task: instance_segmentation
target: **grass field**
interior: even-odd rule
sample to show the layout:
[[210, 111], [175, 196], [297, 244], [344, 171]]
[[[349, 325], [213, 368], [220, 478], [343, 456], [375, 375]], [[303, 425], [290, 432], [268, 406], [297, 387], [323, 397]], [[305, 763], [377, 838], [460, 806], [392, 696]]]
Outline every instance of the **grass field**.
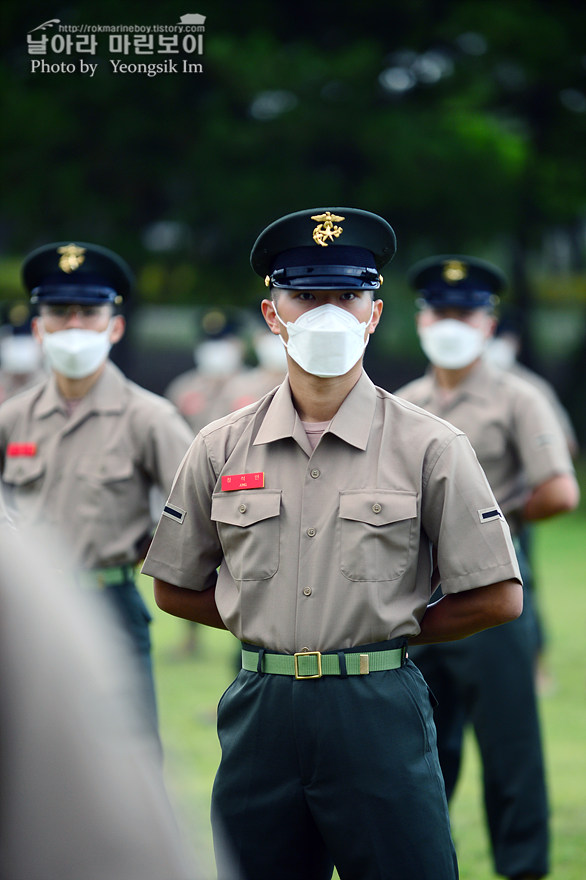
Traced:
[[[586, 504], [583, 498], [580, 511], [539, 525], [536, 529], [535, 569], [537, 574], [539, 602], [546, 625], [549, 647], [547, 656], [554, 686], [540, 698], [552, 812], [552, 879], [557, 880], [583, 880], [586, 876], [586, 703], [586, 577]], [[155, 621], [152, 628], [162, 736], [165, 750], [168, 785], [187, 834], [196, 851], [206, 877], [215, 877], [208, 815], [211, 786], [220, 754], [215, 731], [215, 706], [233, 675], [238, 644], [228, 633], [198, 628], [198, 650], [194, 656], [180, 656], [187, 625], [156, 610], [151, 599], [151, 580], [143, 577], [141, 590], [153, 609]], [[493, 875], [480, 797], [479, 768], [473, 739], [466, 742], [463, 776], [453, 804], [452, 817], [462, 880], [489, 880]]]

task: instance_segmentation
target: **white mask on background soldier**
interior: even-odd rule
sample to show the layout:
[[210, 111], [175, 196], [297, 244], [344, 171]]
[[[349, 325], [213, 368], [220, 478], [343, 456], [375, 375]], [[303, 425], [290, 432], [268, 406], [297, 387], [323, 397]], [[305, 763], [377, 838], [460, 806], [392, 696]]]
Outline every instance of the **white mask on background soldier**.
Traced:
[[444, 319], [418, 330], [422, 349], [433, 365], [441, 368], [452, 369], [458, 369], [469, 365], [481, 355], [486, 341], [483, 331], [458, 320], [452, 319]]
[[503, 370], [508, 370], [512, 368], [515, 363], [516, 357], [516, 348], [515, 344], [504, 338], [494, 338], [489, 340], [484, 351], [484, 357], [487, 362]]
[[80, 328], [74, 328], [62, 330], [51, 333], [44, 333], [42, 337], [42, 349], [51, 367], [62, 375], [72, 379], [84, 378], [97, 370], [106, 359], [111, 348], [110, 335], [110, 324], [107, 329], [101, 332]]
[[227, 337], [223, 339], [207, 340], [199, 344], [194, 351], [194, 360], [199, 371], [207, 376], [215, 376], [220, 377], [229, 376], [238, 370], [242, 365], [242, 345], [238, 339]]
[[7, 336], [0, 340], [0, 366], [8, 373], [24, 375], [35, 371], [41, 367], [41, 352], [38, 343], [30, 334]]
[[265, 332], [254, 341], [254, 348], [260, 367], [269, 371], [277, 371], [286, 372], [287, 368], [286, 354], [282, 342], [281, 338], [269, 332]]
[[340, 376], [348, 372], [361, 357], [366, 346], [364, 335], [371, 321], [374, 309], [373, 303], [369, 322], [359, 322], [355, 316], [345, 309], [329, 303], [303, 313], [295, 322], [283, 322], [275, 308], [278, 319], [286, 327], [288, 334], [288, 343], [283, 342], [291, 358], [308, 373], [322, 378]]

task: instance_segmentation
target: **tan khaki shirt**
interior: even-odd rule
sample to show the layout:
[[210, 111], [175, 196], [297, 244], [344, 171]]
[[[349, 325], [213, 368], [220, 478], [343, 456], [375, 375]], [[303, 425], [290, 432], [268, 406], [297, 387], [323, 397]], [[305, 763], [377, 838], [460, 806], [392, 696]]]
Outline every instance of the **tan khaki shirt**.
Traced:
[[242, 408], [258, 400], [281, 384], [286, 374], [286, 369], [282, 371], [268, 370], [260, 366], [242, 372], [229, 379], [221, 390], [218, 400], [218, 406], [219, 412], [217, 418]]
[[2, 492], [0, 490], [0, 527], [10, 523], [10, 518], [7, 511], [4, 500]]
[[431, 372], [398, 390], [396, 394], [454, 424], [467, 435], [485, 472], [499, 504], [515, 530], [519, 526], [518, 518], [514, 514], [522, 505], [529, 491], [555, 475], [574, 472], [564, 435], [553, 409], [543, 394], [527, 382], [511, 374], [480, 362], [468, 375], [451, 396], [446, 399]]
[[32, 373], [22, 374], [14, 374], [0, 369], [0, 404], [15, 395], [46, 380], [48, 375], [44, 369], [40, 368]]
[[543, 377], [518, 362], [515, 361], [508, 371], [513, 375], [528, 382], [533, 385], [546, 397], [557, 417], [572, 455], [572, 449], [578, 450], [578, 440], [569, 414], [559, 399], [553, 386]]
[[0, 405], [0, 464], [5, 502], [16, 525], [53, 527], [70, 549], [74, 560], [84, 569], [136, 563], [140, 557], [136, 546], [153, 528], [149, 499], [151, 487], [158, 486], [167, 494], [178, 466], [193, 438], [192, 432], [169, 402], [127, 380], [114, 364], [108, 362], [102, 375], [69, 417], [53, 376], [40, 385]]
[[192, 429], [192, 433], [196, 434], [202, 427], [230, 412], [229, 406], [221, 398], [225, 385], [237, 374], [214, 376], [207, 375], [195, 368], [175, 377], [165, 391], [165, 395], [176, 407]]
[[[444, 591], [457, 592], [520, 576], [508, 529], [468, 440], [458, 429], [374, 386], [364, 372], [341, 406], [313, 452], [292, 401], [288, 380], [257, 402], [206, 427], [199, 434], [181, 466], [142, 571], [181, 587], [203, 590], [217, 583], [216, 602], [225, 624], [238, 638], [276, 651], [333, 650], [416, 633], [430, 597], [431, 544], [435, 544]], [[243, 483], [251, 487], [229, 491], [230, 486]]]

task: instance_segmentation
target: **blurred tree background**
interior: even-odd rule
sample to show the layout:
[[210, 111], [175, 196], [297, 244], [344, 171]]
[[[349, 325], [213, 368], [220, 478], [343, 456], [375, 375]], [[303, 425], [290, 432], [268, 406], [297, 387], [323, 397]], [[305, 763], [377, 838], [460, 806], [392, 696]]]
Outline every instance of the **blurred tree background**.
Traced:
[[[138, 275], [134, 329], [120, 355], [132, 376], [158, 391], [179, 363], [173, 352], [189, 356], [190, 320], [178, 327], [171, 314], [217, 303], [256, 309], [264, 289], [247, 262], [251, 245], [263, 226], [284, 213], [308, 207], [351, 205], [382, 213], [398, 232], [398, 255], [385, 274], [386, 321], [369, 347], [373, 378], [392, 389], [423, 368], [412, 323], [413, 299], [405, 284], [405, 271], [414, 260], [440, 252], [472, 253], [496, 261], [511, 279], [506, 301], [519, 307], [523, 318], [523, 360], [551, 378], [570, 410], [583, 440], [586, 436], [581, 376], [586, 369], [584, 334], [586, 299], [585, 239], [586, 183], [583, 172], [586, 125], [586, 8], [570, 0], [409, 0], [384, 4], [370, 0], [355, 4], [214, 0], [193, 6], [112, 1], [38, 3], [33, 11], [11, 0], [2, 6], [2, 204], [0, 208], [0, 298], [22, 297], [17, 270], [24, 254], [44, 242], [70, 238], [99, 242], [125, 255]], [[70, 25], [173, 25], [188, 11], [206, 15], [203, 53], [174, 56], [203, 66], [201, 73], [114, 74], [111, 61], [161, 63], [161, 55], [112, 55], [106, 34], [99, 34], [96, 55], [47, 55], [46, 62], [98, 61], [96, 74], [32, 72], [26, 34], [49, 18]], [[159, 379], [145, 368], [157, 365]]]

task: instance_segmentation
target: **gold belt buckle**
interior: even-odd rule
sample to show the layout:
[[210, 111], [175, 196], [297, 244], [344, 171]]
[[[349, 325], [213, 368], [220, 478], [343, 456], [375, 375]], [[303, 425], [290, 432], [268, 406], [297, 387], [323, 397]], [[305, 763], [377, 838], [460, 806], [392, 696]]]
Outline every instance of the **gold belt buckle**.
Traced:
[[[317, 679], [322, 677], [321, 651], [306, 651], [304, 652], [298, 652], [293, 655], [294, 657], [295, 679], [300, 680], [313, 679]], [[317, 659], [317, 664], [318, 670], [317, 674], [307, 675], [299, 675], [299, 657], [308, 657], [314, 655]]]

